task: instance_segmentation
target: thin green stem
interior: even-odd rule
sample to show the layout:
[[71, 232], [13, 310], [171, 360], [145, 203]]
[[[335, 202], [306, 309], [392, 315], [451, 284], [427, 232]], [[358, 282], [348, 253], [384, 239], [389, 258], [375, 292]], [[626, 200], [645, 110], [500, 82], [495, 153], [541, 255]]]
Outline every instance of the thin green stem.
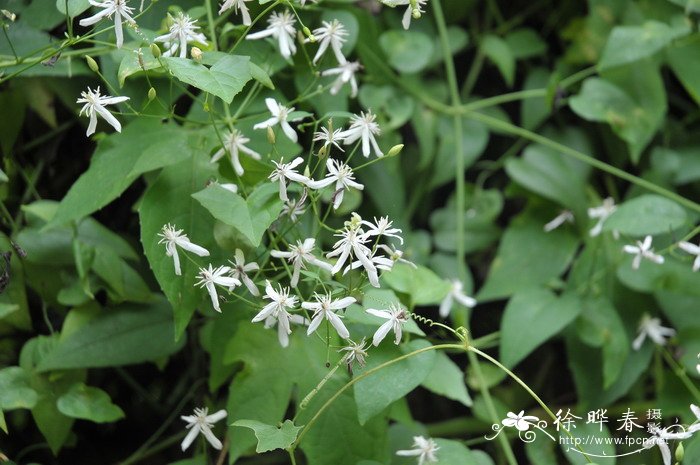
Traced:
[[215, 29], [216, 25], [214, 21], [211, 4], [211, 0], [205, 0], [205, 5], [207, 16], [207, 21], [210, 35], [214, 51], [218, 50], [218, 44]]
[[666, 348], [662, 348], [661, 353], [663, 357], [672, 369], [675, 375], [678, 377], [688, 390], [695, 398], [696, 402], [700, 402], [700, 391], [690, 378], [688, 376], [684, 367], [679, 364], [674, 358], [670, 352]]

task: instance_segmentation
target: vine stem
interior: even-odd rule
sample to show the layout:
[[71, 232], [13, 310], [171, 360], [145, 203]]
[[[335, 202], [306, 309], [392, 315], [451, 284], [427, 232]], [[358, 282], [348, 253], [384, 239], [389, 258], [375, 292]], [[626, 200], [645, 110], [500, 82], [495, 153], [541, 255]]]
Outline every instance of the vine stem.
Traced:
[[[489, 361], [507, 374], [529, 393], [535, 400], [554, 421], [557, 417], [542, 400], [523, 380], [497, 360], [486, 353], [470, 345], [467, 349], [471, 355], [476, 354]], [[576, 447], [586, 459], [588, 463], [593, 463], [587, 454], [582, 449], [579, 444]], [[565, 433], [573, 440], [573, 436], [570, 431], [564, 429]]]
[[700, 391], [690, 379], [686, 373], [685, 368], [683, 367], [676, 361], [668, 350], [664, 348], [660, 351], [663, 357], [672, 369], [674, 373], [683, 383], [688, 390], [695, 398], [697, 402], [700, 402]]
[[292, 456], [294, 451], [310, 428], [312, 427], [324, 411], [341, 395], [348, 389], [358, 382], [389, 366], [409, 358], [431, 350], [446, 350], [450, 349], [467, 350], [466, 346], [462, 344], [441, 344], [422, 348], [383, 363], [355, 377], [338, 390], [334, 395], [327, 400], [302, 429], [297, 438], [287, 450]]

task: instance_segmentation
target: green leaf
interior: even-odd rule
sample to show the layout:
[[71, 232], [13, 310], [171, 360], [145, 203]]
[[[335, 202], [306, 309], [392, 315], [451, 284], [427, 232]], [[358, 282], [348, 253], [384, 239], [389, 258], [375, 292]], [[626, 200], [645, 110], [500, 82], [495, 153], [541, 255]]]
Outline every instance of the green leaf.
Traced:
[[117, 74], [118, 81], [120, 87], [123, 87], [125, 82], [126, 78], [141, 72], [159, 68], [163, 65], [153, 55], [150, 47], [141, 47], [137, 51], [130, 53], [126, 53], [121, 60]]
[[102, 390], [98, 388], [87, 386], [82, 383], [76, 383], [64, 394], [59, 397], [57, 403], [57, 407], [60, 412], [69, 417], [87, 420], [97, 423], [106, 423], [113, 422], [124, 417], [124, 413], [122, 409], [112, 403], [108, 394]]
[[398, 71], [404, 73], [416, 73], [424, 69], [429, 63], [434, 52], [434, 44], [430, 37], [424, 33], [412, 30], [405, 31], [401, 30], [390, 30], [381, 34], [379, 38], [379, 45], [385, 53], [388, 59], [388, 63]]
[[504, 79], [508, 87], [512, 87], [514, 82], [515, 74], [515, 57], [507, 42], [498, 36], [488, 34], [482, 39], [481, 46], [481, 52], [496, 65]]
[[[166, 255], [164, 245], [159, 243], [158, 234], [164, 225], [171, 223], [184, 230], [192, 242], [206, 248], [213, 255], [206, 258], [215, 264], [218, 258], [214, 251], [219, 250], [213, 238], [214, 218], [192, 198], [192, 190], [204, 185], [216, 175], [215, 168], [203, 153], [189, 161], [165, 168], [144, 195], [139, 208], [139, 216], [141, 224], [141, 239], [146, 256], [158, 283], [171, 304], [175, 315], [175, 335], [180, 338], [195, 309], [202, 301], [204, 296], [200, 290], [194, 287], [199, 268], [181, 255], [182, 276], [176, 276], [172, 258]], [[202, 261], [201, 266], [207, 265]]]
[[251, 77], [257, 81], [264, 86], [272, 90], [276, 89], [267, 72], [257, 65], [252, 62], [249, 62]]
[[676, 76], [680, 81], [683, 86], [697, 104], [700, 104], [700, 34], [696, 33], [687, 39], [668, 48], [667, 53], [668, 63]]
[[219, 59], [209, 68], [190, 59], [175, 57], [162, 57], [161, 60], [165, 62], [173, 75], [180, 80], [195, 87], [218, 97], [230, 104], [235, 96], [242, 90], [245, 85], [252, 77], [249, 65], [249, 57], [225, 55]]
[[500, 359], [502, 363], [508, 367], [513, 367], [529, 355], [532, 351], [550, 338], [556, 335], [577, 317], [583, 308], [578, 299], [571, 294], [558, 297], [546, 289], [531, 288], [516, 293], [509, 301], [504, 313], [501, 324], [501, 336]]
[[278, 186], [273, 183], [265, 183], [254, 190], [246, 199], [218, 185], [214, 184], [199, 192], [191, 195], [218, 220], [235, 228], [243, 234], [255, 247], [259, 245], [265, 232], [277, 218], [282, 210], [283, 204], [278, 195]]
[[613, 29], [609, 37], [598, 65], [599, 69], [603, 70], [633, 62], [652, 55], [664, 48], [673, 40], [688, 34], [691, 30], [687, 23], [679, 24], [675, 27], [656, 21], [650, 20], [639, 26], [618, 26]]
[[[439, 118], [437, 127], [440, 137], [438, 149], [432, 164], [433, 170], [430, 187], [435, 188], [454, 181], [456, 166], [456, 149], [454, 129], [454, 119], [443, 116]], [[462, 151], [465, 170], [475, 163], [483, 153], [487, 146], [490, 139], [489, 129], [484, 124], [472, 120], [464, 119], [462, 123]]]
[[90, 167], [72, 186], [60, 204], [58, 210], [48, 226], [51, 227], [61, 225], [88, 215], [100, 209], [121, 195], [139, 175], [146, 171], [181, 161], [192, 154], [188, 149], [188, 132], [172, 124], [163, 125], [155, 119], [147, 118], [140, 118], [125, 126], [121, 134], [115, 133], [102, 140], [94, 154]]
[[63, 369], [117, 366], [141, 363], [160, 359], [176, 352], [183, 345], [175, 342], [173, 338], [174, 331], [170, 308], [164, 300], [159, 300], [150, 305], [125, 304], [105, 311], [99, 316], [61, 340], [37, 367], [40, 372]]
[[414, 268], [409, 265], [397, 262], [391, 270], [382, 274], [382, 279], [386, 282], [388, 286], [399, 292], [405, 293], [410, 295], [415, 305], [427, 305], [439, 303], [447, 294], [450, 290], [451, 286], [450, 282], [437, 276], [434, 272], [429, 269], [422, 266], [418, 266]]
[[539, 36], [535, 30], [528, 28], [514, 29], [506, 35], [504, 39], [514, 58], [517, 60], [525, 59], [544, 54], [547, 50], [547, 43]]
[[[432, 349], [387, 366], [359, 381], [353, 385], [360, 424], [363, 424], [386, 408], [395, 401], [402, 398], [423, 382], [432, 371], [435, 360], [435, 353]], [[364, 369], [355, 374], [359, 376], [382, 364], [414, 351], [431, 346], [426, 340], [415, 340], [397, 347], [386, 340], [378, 349], [373, 350]]]
[[[564, 440], [559, 441], [560, 447], [567, 460], [573, 465], [615, 465], [617, 461], [615, 444], [607, 426], [602, 424], [602, 432], [600, 425], [592, 423], [586, 423], [585, 418], [580, 420], [576, 420], [576, 428], [570, 428], [571, 435], [579, 441], [583, 450], [591, 454], [595, 454], [595, 463], [589, 463], [588, 457], [580, 453], [570, 451], [574, 446], [570, 443], [567, 444]], [[569, 438], [564, 432], [559, 432], [559, 438]], [[592, 441], [588, 438], [596, 438]]]
[[609, 231], [617, 231], [626, 235], [637, 236], [654, 235], [671, 232], [686, 224], [688, 220], [685, 210], [675, 202], [655, 194], [646, 194], [624, 202], [618, 206], [614, 213], [604, 222], [603, 229]]
[[253, 430], [258, 441], [256, 448], [256, 453], [261, 453], [277, 449], [286, 449], [296, 440], [298, 433], [303, 427], [295, 426], [293, 422], [289, 420], [285, 420], [280, 427], [270, 425], [254, 420], [238, 420], [231, 424], [234, 426], [249, 428]]
[[544, 223], [524, 213], [512, 221], [508, 229], [504, 234], [484, 285], [476, 297], [478, 301], [484, 301], [507, 297], [518, 291], [549, 282], [559, 276], [569, 265], [576, 251], [578, 244], [577, 238], [564, 230], [559, 229], [546, 233], [542, 228]]
[[0, 370], [0, 410], [6, 411], [21, 408], [26, 409], [30, 409], [34, 407], [38, 400], [38, 393], [30, 386], [30, 374], [21, 367], [16, 366], [12, 367], [7, 367]]
[[65, 15], [67, 11], [69, 15], [72, 19], [90, 8], [90, 4], [88, 0], [56, 0], [56, 7], [60, 13]]
[[452, 400], [459, 402], [468, 407], [472, 406], [472, 400], [466, 388], [465, 379], [463, 370], [459, 367], [443, 352], [437, 352], [434, 364], [431, 371], [421, 385], [431, 391]]

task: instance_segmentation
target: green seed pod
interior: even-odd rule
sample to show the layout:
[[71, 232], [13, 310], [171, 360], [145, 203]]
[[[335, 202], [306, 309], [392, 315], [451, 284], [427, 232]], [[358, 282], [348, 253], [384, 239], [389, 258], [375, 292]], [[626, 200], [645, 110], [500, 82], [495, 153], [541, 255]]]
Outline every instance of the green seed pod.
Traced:
[[153, 42], [150, 46], [150, 49], [152, 54], [156, 59], [160, 57], [161, 55], [161, 51], [159, 47], [154, 43]]
[[675, 451], [675, 457], [678, 462], [682, 462], [684, 457], [684, 447], [682, 442], [680, 442], [677, 447]]
[[397, 155], [401, 152], [404, 147], [404, 144], [397, 144], [390, 149], [387, 154], [387, 157], [392, 157]]
[[157, 95], [157, 94], [156, 90], [152, 87], [151, 87], [148, 92], [148, 100], [151, 101], [155, 99]]
[[269, 143], [274, 145], [276, 141], [275, 133], [271, 127], [268, 127], [267, 130], [267, 138]]
[[99, 67], [97, 63], [93, 58], [86, 54], [85, 58], [88, 65], [90, 69], [94, 72], [99, 73]]

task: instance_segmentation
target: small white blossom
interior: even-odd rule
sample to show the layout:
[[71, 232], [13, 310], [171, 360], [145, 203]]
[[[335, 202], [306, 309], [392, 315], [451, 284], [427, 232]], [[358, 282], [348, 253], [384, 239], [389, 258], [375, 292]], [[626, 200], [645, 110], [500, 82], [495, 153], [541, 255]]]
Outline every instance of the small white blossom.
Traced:
[[632, 346], [634, 350], [639, 350], [647, 337], [657, 344], [663, 346], [667, 343], [667, 339], [677, 334], [673, 328], [662, 327], [660, 318], [653, 318], [646, 314], [642, 318], [639, 325], [639, 333], [633, 342]]
[[407, 5], [407, 8], [402, 19], [402, 25], [407, 31], [410, 27], [412, 17], [419, 18], [425, 12], [422, 7], [427, 3], [427, 0], [415, 0], [415, 4], [410, 0], [380, 0], [380, 2], [393, 8], [395, 7]]
[[[323, 26], [318, 28], [313, 31], [314, 36], [319, 45], [318, 50], [313, 60], [314, 66], [322, 56], [323, 56], [330, 46], [334, 53], [337, 61], [341, 64], [345, 63], [346, 59], [342, 52], [342, 46], [349, 34], [345, 26], [336, 19], [329, 21], [322, 21]], [[305, 42], [309, 42], [308, 38]]]
[[335, 188], [336, 194], [333, 203], [334, 209], [337, 209], [341, 204], [344, 197], [344, 191], [353, 188], [359, 190], [363, 190], [364, 186], [356, 182], [351, 167], [343, 162], [328, 158], [327, 164], [328, 173], [324, 179], [316, 181], [311, 180], [306, 184], [313, 189], [321, 189], [335, 183]]
[[219, 15], [228, 10], [232, 8], [235, 14], [237, 14], [239, 10], [243, 19], [243, 24], [246, 26], [250, 26], [252, 23], [250, 14], [248, 9], [245, 3], [252, 0], [225, 0], [222, 4], [219, 11]]
[[235, 129], [232, 131], [227, 133], [224, 137], [224, 145], [212, 156], [211, 161], [213, 163], [219, 160], [228, 152], [231, 158], [231, 162], [236, 173], [241, 176], [245, 173], [239, 159], [239, 152], [241, 152], [256, 160], [261, 160], [261, 155], [246, 146], [250, 139], [246, 137], [239, 131]]
[[693, 264], [692, 270], [697, 272], [700, 268], [700, 245], [696, 245], [689, 242], [681, 241], [678, 245], [682, 250], [689, 254], [697, 256], [696, 257]]
[[[289, 324], [303, 325], [307, 326], [309, 325], [309, 321], [301, 315], [287, 313], [286, 316]], [[278, 340], [282, 347], [287, 347], [289, 343], [289, 333], [285, 332], [283, 327], [278, 326]], [[279, 319], [274, 315], [270, 315], [265, 319], [263, 324], [265, 329], [271, 329], [278, 325]], [[290, 327], [290, 333], [291, 331], [291, 325]]]
[[654, 253], [652, 246], [652, 237], [647, 235], [643, 241], [637, 241], [635, 245], [625, 245], [622, 250], [626, 253], [635, 255], [632, 264], [632, 269], [637, 270], [640, 266], [642, 258], [645, 258], [658, 264], [664, 264], [664, 257]]
[[362, 143], [362, 152], [365, 157], [369, 157], [371, 151], [370, 147], [372, 147], [376, 156], [381, 157], [384, 155], [376, 142], [375, 135], [379, 135], [381, 132], [379, 125], [375, 122], [376, 116], [370, 110], [367, 113], [361, 112], [360, 115], [353, 115], [349, 129], [345, 131], [341, 134], [344, 140], [344, 145], [349, 145], [361, 139]]
[[269, 175], [269, 179], [274, 182], [279, 181], [279, 195], [281, 200], [288, 201], [287, 190], [287, 180], [294, 181], [304, 184], [308, 183], [310, 181], [307, 177], [300, 174], [293, 168], [295, 168], [304, 161], [302, 157], [298, 157], [289, 163], [278, 162], [272, 161], [277, 168]]
[[543, 228], [545, 232], [550, 232], [556, 229], [562, 225], [567, 222], [572, 224], [574, 221], [574, 216], [572, 212], [568, 210], [565, 210], [552, 220], [545, 224]]
[[245, 263], [245, 258], [243, 253], [240, 249], [236, 249], [235, 254], [235, 262], [228, 261], [232, 264], [231, 271], [231, 276], [243, 283], [252, 295], [256, 296], [260, 296], [259, 290], [248, 274], [250, 272], [259, 270], [259, 266], [256, 262]]
[[312, 253], [315, 245], [315, 239], [309, 237], [303, 241], [297, 241], [297, 245], [289, 245], [289, 251], [271, 250], [271, 255], [276, 258], [286, 258], [293, 266], [293, 275], [290, 283], [292, 287], [296, 287], [298, 283], [301, 268], [306, 269], [305, 263], [317, 266], [330, 272], [333, 266], [315, 257]]
[[603, 225], [607, 218], [614, 213], [617, 207], [616, 206], [613, 198], [607, 197], [600, 206], [588, 209], [588, 216], [592, 219], [598, 219], [597, 223], [590, 231], [590, 236], [593, 237], [598, 236], [602, 231]]
[[206, 37], [201, 33], [196, 32], [200, 27], [195, 25], [196, 21], [192, 19], [187, 15], [181, 12], [175, 17], [170, 16], [172, 23], [167, 34], [155, 38], [155, 42], [163, 42], [166, 49], [162, 56], [173, 56], [179, 48], [179, 58], [187, 58], [187, 43], [199, 43], [207, 45]]
[[325, 127], [321, 127], [319, 131], [315, 132], [313, 137], [313, 141], [319, 141], [323, 142], [322, 148], [327, 148], [332, 145], [338, 148], [339, 150], [345, 152], [338, 143], [343, 141], [342, 132], [342, 128], [339, 128], [332, 131]]
[[346, 226], [341, 233], [335, 235], [342, 238], [336, 242], [333, 247], [334, 250], [326, 255], [326, 258], [339, 257], [330, 273], [335, 274], [341, 270], [349, 258], [353, 255], [359, 260], [366, 271], [371, 285], [375, 287], [379, 287], [379, 283], [377, 269], [371, 259], [372, 254], [370, 249], [364, 245], [369, 239], [367, 235], [361, 228], [361, 219], [358, 214], [353, 214], [353, 221], [346, 222]]
[[227, 266], [220, 266], [214, 269], [210, 263], [209, 268], [200, 268], [200, 272], [197, 276], [201, 279], [194, 285], [201, 287], [206, 287], [210, 297], [213, 307], [217, 312], [221, 313], [221, 309], [219, 304], [219, 300], [215, 285], [219, 285], [228, 289], [234, 288], [236, 286], [241, 285], [241, 281], [233, 277], [227, 275], [231, 270], [231, 268]]
[[468, 308], [472, 308], [478, 303], [475, 299], [466, 295], [463, 291], [463, 284], [458, 280], [452, 280], [450, 290], [440, 304], [439, 314], [442, 318], [446, 318], [451, 311], [454, 299], [456, 300], [461, 304]]
[[413, 448], [409, 450], [400, 450], [396, 452], [396, 455], [403, 456], [416, 456], [418, 459], [418, 465], [423, 465], [429, 463], [436, 463], [438, 460], [435, 453], [439, 450], [439, 448], [433, 439], [425, 438], [422, 436], [415, 436], [413, 439]]
[[344, 361], [350, 370], [353, 363], [356, 361], [361, 368], [365, 367], [367, 354], [366, 340], [364, 337], [358, 344], [348, 339], [349, 344], [338, 351], [340, 352], [344, 351], [346, 352]]
[[173, 257], [175, 272], [176, 275], [181, 275], [181, 267], [177, 247], [193, 253], [201, 257], [209, 256], [209, 251], [202, 247], [192, 243], [190, 241], [186, 234], [183, 234], [183, 230], [177, 230], [175, 225], [167, 224], [163, 226], [161, 232], [157, 234], [161, 238], [158, 243], [166, 245], [166, 255], [172, 257]]
[[512, 412], [507, 412], [507, 418], [501, 421], [502, 424], [507, 427], [514, 427], [520, 431], [527, 431], [532, 423], [530, 422], [535, 422], [539, 421], [539, 418], [535, 416], [530, 416], [524, 415], [524, 411], [520, 411], [517, 415]]
[[691, 403], [690, 408], [693, 414], [695, 415], [696, 419], [691, 425], [688, 430], [688, 432], [692, 434], [698, 431], [700, 431], [700, 408], [696, 405]]
[[305, 309], [314, 311], [307, 333], [309, 335], [313, 333], [319, 326], [324, 319], [329, 321], [341, 338], [346, 339], [350, 337], [349, 332], [336, 312], [346, 308], [357, 301], [355, 298], [349, 297], [334, 300], [330, 294], [321, 295], [314, 294], [315, 302], [304, 302], [300, 305]]
[[664, 465], [671, 465], [672, 463], [671, 451], [668, 445], [668, 441], [673, 440], [683, 440], [691, 437], [693, 433], [687, 432], [679, 432], [673, 433], [669, 431], [672, 426], [663, 429], [656, 426], [650, 426], [649, 430], [654, 436], [644, 440], [643, 444], [643, 448], [648, 449], [654, 446], [658, 446], [663, 458]]
[[287, 10], [281, 13], [276, 12], [272, 12], [268, 20], [268, 27], [264, 30], [247, 36], [247, 40], [255, 40], [271, 36], [277, 39], [281, 55], [288, 60], [292, 55], [296, 53], [296, 46], [294, 40], [296, 33], [295, 25], [296, 21], [293, 15]]
[[355, 75], [362, 67], [358, 61], [346, 62], [342, 63], [337, 67], [325, 70], [320, 74], [323, 76], [329, 76], [336, 75], [338, 76], [333, 83], [330, 90], [330, 95], [336, 95], [345, 84], [350, 83], [351, 89], [351, 98], [356, 98], [358, 91], [358, 84]]
[[379, 244], [376, 248], [382, 250], [388, 254], [391, 261], [395, 263], [398, 262], [403, 263], [410, 266], [415, 269], [418, 267], [412, 262], [408, 260], [403, 258], [404, 251], [398, 250], [393, 244], [390, 249], [389, 245]]
[[291, 334], [290, 322], [291, 316], [286, 309], [295, 309], [298, 299], [294, 296], [289, 296], [290, 292], [289, 288], [283, 288], [278, 285], [278, 290], [274, 289], [268, 280], [265, 287], [266, 293], [263, 299], [268, 299], [272, 301], [264, 306], [262, 310], [252, 319], [253, 323], [261, 321], [265, 321], [265, 326], [269, 327], [275, 324], [270, 319], [277, 319], [278, 333], [278, 338], [282, 347], [287, 347], [289, 342], [289, 334]]
[[305, 213], [304, 201], [306, 200], [306, 196], [304, 193], [299, 199], [295, 201], [291, 200], [286, 201], [281, 211], [281, 215], [289, 216], [290, 220], [294, 222], [301, 216]]
[[90, 119], [88, 127], [86, 132], [86, 136], [90, 136], [95, 132], [97, 123], [97, 113], [118, 132], [121, 132], [121, 124], [104, 106], [120, 103], [129, 100], [129, 97], [114, 97], [106, 95], [101, 96], [99, 85], [94, 91], [88, 87], [87, 92], [81, 92], [82, 98], [77, 99], [76, 103], [84, 104], [79, 113], [79, 117], [84, 114], [88, 115]]
[[378, 218], [374, 217], [374, 224], [363, 220], [362, 224], [368, 226], [367, 236], [379, 236], [392, 237], [398, 239], [402, 245], [403, 243], [403, 238], [397, 234], [402, 232], [402, 230], [398, 228], [392, 228], [393, 222], [388, 219], [388, 216]]
[[[289, 114], [296, 109], [293, 107], [288, 108], [280, 104], [274, 98], [266, 98], [265, 103], [269, 110], [272, 116], [268, 119], [258, 124], [254, 125], [254, 129], [264, 129], [279, 124], [285, 135], [291, 140], [296, 143], [298, 140], [298, 136], [289, 123], [288, 118]], [[293, 122], [298, 121], [304, 118], [298, 118], [290, 121]]]
[[184, 439], [181, 444], [182, 451], [184, 451], [189, 447], [200, 432], [202, 433], [207, 440], [215, 449], [222, 450], [222, 444], [220, 440], [216, 438], [211, 430], [213, 424], [221, 420], [227, 416], [226, 410], [222, 409], [211, 415], [208, 415], [208, 408], [195, 408], [194, 415], [184, 416], [180, 418], [188, 423], [186, 428], [190, 430]]
[[366, 312], [373, 315], [388, 320], [380, 326], [374, 334], [372, 344], [377, 347], [392, 329], [395, 334], [395, 344], [398, 345], [402, 338], [402, 325], [408, 321], [408, 317], [405, 311], [398, 305], [392, 303], [387, 310], [371, 309], [367, 309]]
[[114, 15], [114, 22], [116, 37], [116, 44], [117, 48], [121, 48], [123, 44], [123, 37], [122, 18], [131, 24], [135, 24], [135, 20], [131, 16], [133, 8], [127, 6], [127, 0], [105, 0], [101, 2], [94, 0], [89, 0], [90, 5], [103, 9], [99, 13], [87, 18], [81, 19], [79, 23], [82, 26], [90, 26], [97, 23], [102, 19]]

